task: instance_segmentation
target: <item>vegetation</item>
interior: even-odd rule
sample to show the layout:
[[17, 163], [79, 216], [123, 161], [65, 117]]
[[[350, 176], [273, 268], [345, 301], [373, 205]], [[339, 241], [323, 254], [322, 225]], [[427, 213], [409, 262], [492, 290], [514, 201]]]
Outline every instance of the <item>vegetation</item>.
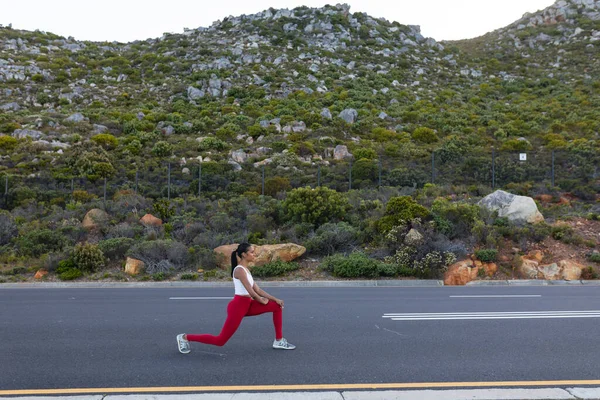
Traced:
[[[598, 221], [600, 146], [600, 62], [593, 51], [600, 22], [588, 17], [593, 10], [567, 1], [568, 18], [553, 25], [534, 23], [553, 12], [553, 7], [474, 40], [440, 43], [422, 37], [418, 28], [350, 12], [344, 5], [296, 9], [280, 19], [259, 15], [228, 18], [210, 28], [124, 44], [83, 42], [45, 32], [0, 27], [3, 57], [0, 66], [0, 272], [4, 282], [44, 267], [61, 279], [101, 279], [122, 266], [127, 256], [142, 260], [147, 266], [142, 279], [220, 279], [213, 247], [247, 240], [257, 244], [294, 242], [307, 247], [307, 256], [321, 260], [325, 272], [338, 277], [439, 277], [453, 261], [474, 253], [479, 260], [508, 263], [499, 256], [509, 247], [523, 253], [546, 239], [594, 252], [599, 243], [554, 220], [576, 218]], [[477, 204], [482, 197], [498, 189], [535, 198], [548, 223], [520, 226], [482, 210]], [[81, 226], [86, 213], [95, 207], [104, 210], [109, 217], [92, 228]], [[298, 264], [275, 263], [257, 271], [271, 277], [291, 271]], [[161, 219], [163, 225], [143, 225], [139, 221], [147, 212]], [[590, 253], [589, 261], [597, 269], [597, 253]]]

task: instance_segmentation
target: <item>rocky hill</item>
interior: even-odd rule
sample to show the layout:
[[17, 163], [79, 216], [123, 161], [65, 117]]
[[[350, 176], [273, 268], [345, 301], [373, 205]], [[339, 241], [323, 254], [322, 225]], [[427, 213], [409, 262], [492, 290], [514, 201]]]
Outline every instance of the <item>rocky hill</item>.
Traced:
[[[392, 161], [386, 172], [399, 168], [402, 159], [420, 159], [425, 169], [432, 151], [440, 152], [442, 162], [464, 162], [463, 152], [488, 157], [491, 146], [508, 151], [598, 148], [598, 59], [595, 41], [600, 38], [599, 3], [589, 0], [561, 0], [545, 10], [525, 16], [509, 26], [473, 40], [443, 43], [422, 36], [419, 28], [351, 12], [347, 4], [321, 8], [269, 9], [257, 14], [229, 17], [203, 28], [132, 43], [84, 42], [43, 32], [26, 32], [3, 27], [0, 31], [0, 132], [6, 135], [0, 145], [4, 153], [0, 169], [12, 176], [42, 176], [50, 172], [54, 178], [132, 176], [132, 161], [146, 169], [170, 157], [184, 165], [190, 159], [221, 163], [238, 172], [246, 162], [275, 167], [311, 167], [352, 158], [370, 160], [385, 157]], [[430, 174], [423, 171], [416, 175], [406, 170], [388, 184], [424, 184]], [[598, 165], [587, 175], [586, 180], [597, 178]], [[479, 177], [479, 184], [491, 181], [488, 172]], [[525, 172], [521, 177], [505, 177], [508, 183], [533, 174]], [[373, 182], [372, 164], [368, 164], [367, 177]], [[453, 179], [466, 175], [458, 170]], [[304, 184], [298, 179], [292, 186]]]

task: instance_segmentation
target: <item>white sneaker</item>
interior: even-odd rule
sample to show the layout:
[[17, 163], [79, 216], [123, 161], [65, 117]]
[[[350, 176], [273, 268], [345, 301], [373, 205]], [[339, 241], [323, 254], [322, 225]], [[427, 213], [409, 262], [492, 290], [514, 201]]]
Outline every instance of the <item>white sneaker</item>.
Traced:
[[275, 349], [292, 350], [296, 348], [296, 346], [292, 344], [288, 343], [288, 341], [284, 338], [280, 339], [282, 340], [274, 340], [273, 344], [273, 348]]
[[180, 334], [176, 336], [178, 347], [178, 348], [181, 353], [184, 354], [190, 353], [191, 350], [190, 345], [188, 340], [184, 339], [184, 334]]

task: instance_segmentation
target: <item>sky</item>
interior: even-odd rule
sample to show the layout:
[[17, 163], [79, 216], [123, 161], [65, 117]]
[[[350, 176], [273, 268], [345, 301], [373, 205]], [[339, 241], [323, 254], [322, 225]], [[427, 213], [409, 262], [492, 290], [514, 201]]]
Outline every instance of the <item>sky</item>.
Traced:
[[21, 0], [0, 0], [0, 5], [6, 2], [0, 14], [0, 24], [7, 27], [10, 23], [14, 29], [47, 31], [66, 37], [71, 36], [78, 40], [127, 42], [159, 37], [166, 33], [182, 33], [184, 28], [208, 27], [215, 21], [231, 16], [255, 14], [271, 7], [291, 9], [300, 6], [321, 7], [327, 4], [348, 3], [351, 7], [350, 12], [365, 12], [376, 19], [382, 17], [391, 22], [396, 21], [405, 25], [419, 25], [424, 36], [433, 38], [438, 41], [473, 38], [507, 25], [521, 18], [524, 13], [537, 11], [552, 5], [556, 0], [333, 0], [171, 0], [167, 1], [147, 0]]

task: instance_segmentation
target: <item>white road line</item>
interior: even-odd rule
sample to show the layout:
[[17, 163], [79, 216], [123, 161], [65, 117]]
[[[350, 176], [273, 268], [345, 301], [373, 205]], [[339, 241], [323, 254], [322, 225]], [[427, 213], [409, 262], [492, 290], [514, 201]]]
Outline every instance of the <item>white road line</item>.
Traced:
[[516, 312], [475, 312], [453, 313], [392, 313], [384, 314], [381, 318], [388, 318], [392, 320], [400, 320], [404, 321], [411, 320], [464, 320], [487, 319], [530, 319], [553, 318], [600, 318], [600, 310], [590, 310], [588, 311], [538, 311]]
[[451, 295], [450, 298], [504, 298], [504, 297], [508, 298], [537, 297], [541, 297], [541, 295]]
[[223, 300], [225, 299], [230, 300], [233, 298], [229, 297], [170, 297], [169, 300]]

